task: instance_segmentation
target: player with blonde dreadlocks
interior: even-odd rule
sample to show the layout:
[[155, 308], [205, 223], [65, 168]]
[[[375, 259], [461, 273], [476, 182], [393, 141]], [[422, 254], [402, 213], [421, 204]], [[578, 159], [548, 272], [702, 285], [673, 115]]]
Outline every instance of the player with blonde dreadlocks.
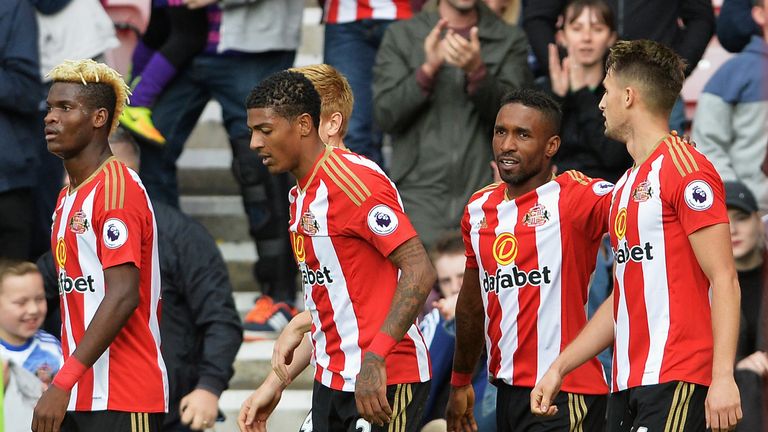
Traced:
[[61, 301], [63, 365], [35, 407], [31, 429], [35, 432], [80, 431], [105, 431], [128, 432], [160, 430], [168, 404], [168, 379], [160, 351], [159, 321], [160, 307], [160, 278], [155, 219], [148, 197], [138, 175], [113, 157], [108, 142], [108, 136], [115, 126], [127, 99], [127, 88], [119, 74], [107, 66], [90, 60], [66, 61], [50, 72], [53, 83], [48, 95], [45, 135], [49, 151], [63, 159], [71, 183], [60, 192], [55, 211], [51, 241]]

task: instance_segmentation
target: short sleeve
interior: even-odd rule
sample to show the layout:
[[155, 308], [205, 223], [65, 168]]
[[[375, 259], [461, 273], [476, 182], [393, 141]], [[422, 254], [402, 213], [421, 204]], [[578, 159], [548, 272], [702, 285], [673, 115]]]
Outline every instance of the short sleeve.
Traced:
[[728, 223], [727, 209], [725, 203], [725, 195], [723, 183], [713, 166], [705, 158], [696, 158], [700, 169], [680, 178], [676, 171], [670, 173], [668, 177], [671, 178], [666, 189], [670, 192], [665, 195], [663, 187], [662, 192], [674, 210], [686, 235], [691, 234], [702, 228], [722, 223]]
[[371, 196], [356, 209], [345, 227], [345, 231], [352, 233], [368, 242], [384, 256], [388, 257], [395, 249], [410, 239], [418, 235], [404, 211], [394, 187], [390, 184], [384, 184], [383, 180], [372, 185]]
[[110, 184], [100, 189], [103, 197], [94, 201], [94, 206], [98, 206], [98, 216], [95, 222], [95, 231], [100, 260], [104, 269], [124, 264], [130, 263], [141, 269], [142, 246], [143, 240], [151, 229], [151, 213], [146, 197], [136, 183], [127, 178], [121, 192], [119, 183], [114, 191]]
[[600, 179], [593, 179], [582, 175], [574, 178], [567, 173], [561, 176], [559, 180], [564, 188], [572, 218], [576, 223], [575, 228], [587, 231], [593, 239], [601, 238], [608, 230], [610, 209], [614, 187], [613, 183]]
[[466, 206], [461, 221], [461, 231], [465, 249], [466, 263], [466, 268], [472, 268], [476, 269], [479, 267], [477, 261], [474, 249], [471, 242], [471, 227], [469, 217], [469, 210]]

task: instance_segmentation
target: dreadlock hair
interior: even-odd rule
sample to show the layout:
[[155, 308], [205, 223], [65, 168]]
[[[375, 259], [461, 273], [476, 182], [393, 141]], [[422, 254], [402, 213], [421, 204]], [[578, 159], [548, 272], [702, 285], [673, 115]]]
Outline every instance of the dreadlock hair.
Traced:
[[292, 120], [305, 113], [311, 116], [314, 128], [318, 130], [321, 107], [321, 100], [311, 81], [301, 73], [289, 71], [281, 71], [267, 77], [252, 90], [246, 101], [246, 109], [265, 108], [270, 108], [286, 119]]
[[116, 129], [120, 115], [128, 100], [129, 89], [119, 73], [105, 64], [89, 59], [67, 60], [53, 68], [47, 75], [55, 82], [75, 83], [83, 85], [80, 96], [90, 109], [105, 108], [108, 113], [108, 122], [110, 126], [110, 133]]

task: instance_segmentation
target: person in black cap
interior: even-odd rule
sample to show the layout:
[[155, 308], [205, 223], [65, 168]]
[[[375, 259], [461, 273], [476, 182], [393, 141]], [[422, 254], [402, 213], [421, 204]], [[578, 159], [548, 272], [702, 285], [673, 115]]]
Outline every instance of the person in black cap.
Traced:
[[768, 356], [765, 344], [761, 339], [760, 329], [761, 315], [765, 313], [761, 308], [763, 297], [768, 290], [768, 267], [766, 263], [766, 244], [762, 222], [758, 213], [758, 205], [752, 192], [741, 182], [725, 182], [726, 204], [728, 211], [732, 246], [741, 292], [741, 321], [736, 359], [735, 377], [742, 397], [743, 418], [737, 430], [752, 431], [762, 430], [763, 381], [768, 377]]

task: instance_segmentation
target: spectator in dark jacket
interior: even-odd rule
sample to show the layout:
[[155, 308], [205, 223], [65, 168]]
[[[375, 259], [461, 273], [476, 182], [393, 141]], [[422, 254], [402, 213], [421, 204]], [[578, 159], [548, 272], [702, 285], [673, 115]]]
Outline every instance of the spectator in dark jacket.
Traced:
[[761, 35], [761, 29], [752, 17], [751, 11], [753, 4], [753, 0], [724, 0], [717, 18], [716, 26], [717, 36], [720, 43], [727, 51], [734, 53], [738, 53], [742, 51], [750, 41], [752, 35]]
[[561, 130], [562, 145], [553, 159], [559, 173], [573, 169], [582, 172], [591, 177], [602, 178], [615, 183], [631, 165], [632, 160], [624, 145], [604, 136], [604, 119], [598, 105], [605, 91], [602, 82], [605, 75], [605, 55], [616, 40], [615, 17], [605, 0], [573, 0], [563, 12], [563, 27], [557, 34], [558, 44], [567, 50], [567, 57], [560, 61], [555, 44], [549, 46], [550, 75], [549, 89], [562, 106], [563, 115]]
[[[151, 202], [156, 217], [162, 285], [162, 310], [160, 326], [163, 356], [168, 371], [169, 385], [169, 411], [165, 418], [163, 430], [178, 432], [210, 428], [218, 414], [218, 400], [234, 373], [233, 364], [242, 340], [242, 326], [235, 307], [226, 266], [214, 241], [204, 227], [175, 208], [160, 202]], [[135, 170], [138, 165], [138, 147], [125, 134], [116, 139], [113, 135], [111, 146], [116, 157]], [[58, 292], [51, 254], [47, 253], [37, 262], [45, 278], [47, 298], [55, 298], [53, 315], [59, 315]], [[44, 329], [56, 335], [60, 334], [60, 324], [50, 327], [47, 320]], [[53, 314], [49, 308], [48, 317]]]
[[[617, 29], [620, 40], [648, 39], [660, 42], [672, 48], [685, 59], [688, 65], [686, 74], [690, 74], [701, 58], [714, 32], [715, 22], [712, 0], [608, 0], [617, 18]], [[545, 73], [548, 67], [548, 44], [554, 42], [557, 18], [565, 8], [568, 0], [536, 0], [527, 2], [524, 8], [523, 25], [536, 57]], [[678, 25], [678, 21], [682, 22], [683, 26]]]
[[28, 259], [31, 228], [29, 217], [33, 210], [33, 203], [30, 191], [36, 182], [35, 168], [37, 159], [35, 145], [42, 146], [42, 126], [39, 122], [38, 110], [42, 99], [43, 89], [39, 75], [38, 32], [34, 9], [28, 0], [1, 0], [0, 5], [0, 246], [0, 257]]

